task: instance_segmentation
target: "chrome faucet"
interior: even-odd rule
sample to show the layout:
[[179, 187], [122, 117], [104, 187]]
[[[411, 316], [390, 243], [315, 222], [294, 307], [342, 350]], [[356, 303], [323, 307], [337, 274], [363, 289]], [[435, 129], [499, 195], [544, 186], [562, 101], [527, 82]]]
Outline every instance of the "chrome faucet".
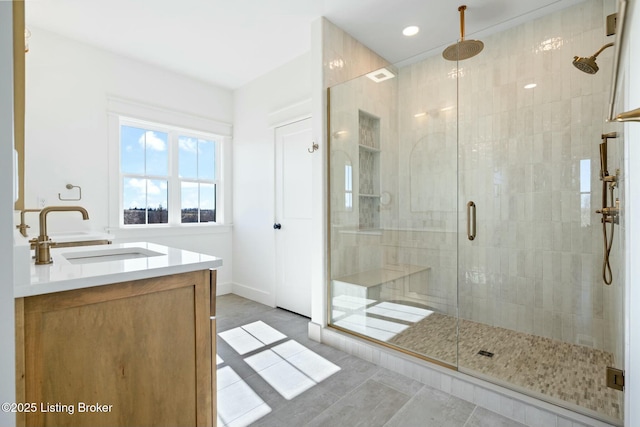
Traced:
[[61, 211], [77, 211], [81, 213], [83, 217], [83, 220], [89, 220], [89, 215], [85, 208], [78, 206], [51, 206], [43, 208], [40, 212], [39, 221], [39, 231], [40, 233], [38, 237], [31, 240], [30, 242], [35, 244], [35, 263], [40, 265], [43, 264], [51, 264], [53, 261], [50, 255], [50, 247], [55, 244], [51, 240], [47, 234], [47, 225], [46, 221], [48, 212]]
[[40, 209], [22, 209], [20, 213], [20, 224], [16, 226], [24, 237], [28, 237], [27, 228], [31, 227], [25, 223], [25, 213], [30, 212], [40, 212]]

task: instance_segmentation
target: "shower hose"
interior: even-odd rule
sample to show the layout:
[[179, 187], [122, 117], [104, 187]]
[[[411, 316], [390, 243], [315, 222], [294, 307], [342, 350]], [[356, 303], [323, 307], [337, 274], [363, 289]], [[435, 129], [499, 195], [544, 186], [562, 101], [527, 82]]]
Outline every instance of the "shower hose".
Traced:
[[[607, 229], [606, 227], [607, 223], [606, 219], [606, 215], [603, 215], [602, 221], [603, 227], [603, 238], [604, 248], [603, 261], [602, 274], [603, 280], [606, 285], [611, 285], [612, 281], [612, 272], [609, 260], [612, 247], [613, 240], [614, 234], [614, 225], [613, 216], [612, 219], [609, 240], [607, 237]], [[613, 201], [613, 186], [610, 186], [611, 198]], [[606, 194], [606, 182], [603, 186], [603, 194]]]

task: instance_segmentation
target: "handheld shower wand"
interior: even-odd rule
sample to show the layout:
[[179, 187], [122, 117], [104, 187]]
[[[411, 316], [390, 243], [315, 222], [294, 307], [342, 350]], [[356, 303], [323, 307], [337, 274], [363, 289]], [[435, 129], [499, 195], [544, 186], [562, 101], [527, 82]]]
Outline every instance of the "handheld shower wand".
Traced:
[[[619, 212], [619, 202], [617, 199], [615, 207], [609, 207], [608, 196], [607, 190], [609, 190], [612, 203], [613, 201], [613, 192], [617, 184], [618, 179], [617, 174], [613, 176], [609, 175], [607, 161], [607, 155], [608, 151], [607, 142], [609, 138], [617, 138], [617, 132], [611, 132], [601, 136], [603, 142], [599, 145], [600, 157], [600, 179], [602, 182], [602, 209], [595, 212], [602, 214], [603, 240], [604, 248], [602, 274], [603, 280], [606, 285], [611, 285], [612, 281], [612, 272], [609, 259], [613, 241], [615, 223], [617, 222], [617, 216]], [[611, 224], [610, 234], [607, 238], [607, 223]]]
[[[600, 180], [604, 182], [604, 177], [608, 176], [607, 157], [607, 139], [603, 134], [603, 142], [599, 144], [600, 158]], [[604, 203], [603, 207], [607, 205]]]

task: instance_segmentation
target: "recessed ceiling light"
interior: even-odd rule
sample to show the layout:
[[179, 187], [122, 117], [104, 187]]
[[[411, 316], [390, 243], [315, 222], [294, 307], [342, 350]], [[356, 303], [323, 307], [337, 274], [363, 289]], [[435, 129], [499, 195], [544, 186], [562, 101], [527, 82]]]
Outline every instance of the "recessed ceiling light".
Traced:
[[402, 33], [404, 34], [402, 35], [408, 36], [408, 37], [416, 35], [419, 31], [420, 30], [418, 26], [407, 26], [407, 27], [403, 29]]
[[525, 89], [531, 89], [536, 87], [538, 85], [534, 83], [531, 83], [524, 86]]
[[425, 112], [422, 112], [414, 114], [414, 117], [417, 118], [422, 117], [427, 115], [427, 113]]

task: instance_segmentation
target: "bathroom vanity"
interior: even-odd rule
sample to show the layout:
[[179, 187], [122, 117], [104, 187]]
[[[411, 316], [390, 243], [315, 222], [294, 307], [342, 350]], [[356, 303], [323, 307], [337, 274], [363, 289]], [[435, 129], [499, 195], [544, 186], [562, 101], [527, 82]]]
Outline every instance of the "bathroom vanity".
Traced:
[[219, 258], [147, 243], [133, 243], [97, 247], [52, 249], [53, 265], [31, 266], [30, 283], [16, 284], [16, 343], [17, 401], [24, 404], [17, 415], [18, 425], [41, 426], [67, 425], [118, 426], [138, 425], [211, 426], [215, 424], [215, 331], [214, 314], [216, 269], [223, 264]]

